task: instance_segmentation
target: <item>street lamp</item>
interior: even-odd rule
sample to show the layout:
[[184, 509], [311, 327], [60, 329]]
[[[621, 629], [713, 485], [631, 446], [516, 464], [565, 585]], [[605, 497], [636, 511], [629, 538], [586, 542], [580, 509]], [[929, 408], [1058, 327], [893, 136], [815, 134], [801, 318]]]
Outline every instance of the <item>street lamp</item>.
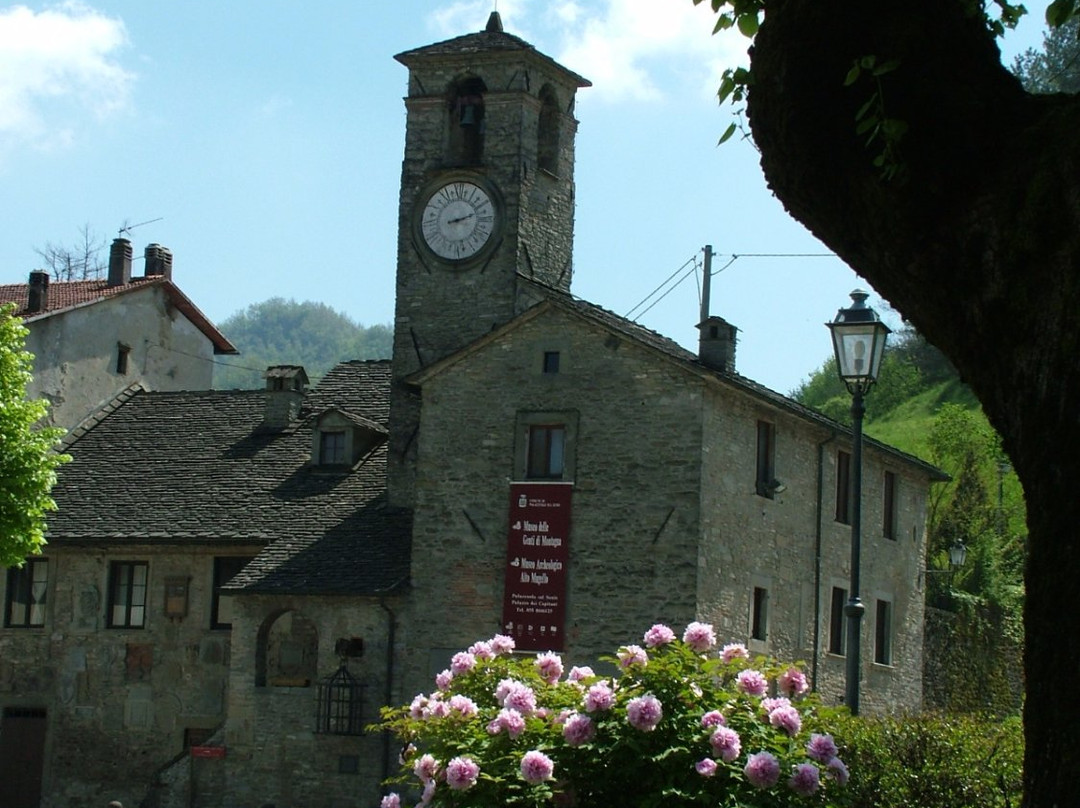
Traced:
[[826, 324], [830, 329], [835, 352], [838, 373], [852, 396], [853, 442], [851, 501], [851, 578], [849, 598], [844, 610], [848, 630], [845, 700], [852, 714], [859, 714], [860, 645], [861, 621], [865, 608], [860, 599], [862, 421], [865, 412], [864, 397], [877, 378], [889, 329], [866, 303], [869, 293], [858, 289], [851, 292], [852, 306], [839, 310], [834, 321]]

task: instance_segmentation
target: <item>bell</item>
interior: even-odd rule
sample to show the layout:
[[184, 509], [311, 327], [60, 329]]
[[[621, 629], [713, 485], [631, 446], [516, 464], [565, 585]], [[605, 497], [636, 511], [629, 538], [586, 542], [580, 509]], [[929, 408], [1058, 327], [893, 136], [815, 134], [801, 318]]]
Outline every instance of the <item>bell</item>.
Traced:
[[462, 107], [460, 118], [460, 126], [471, 126], [475, 125], [476, 121], [475, 106], [471, 104], [467, 104]]

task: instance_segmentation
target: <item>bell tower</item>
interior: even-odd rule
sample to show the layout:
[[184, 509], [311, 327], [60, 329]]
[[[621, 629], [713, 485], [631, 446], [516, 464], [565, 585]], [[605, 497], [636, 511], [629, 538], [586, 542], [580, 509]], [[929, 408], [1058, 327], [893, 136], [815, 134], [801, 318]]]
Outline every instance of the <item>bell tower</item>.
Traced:
[[576, 91], [591, 84], [504, 30], [498, 12], [492, 12], [485, 30], [405, 52], [394, 57], [409, 69], [405, 148], [400, 187], [389, 480], [391, 502], [405, 506], [412, 505], [412, 474], [420, 400], [402, 381], [406, 376], [450, 354], [512, 319], [525, 305], [520, 296], [523, 279], [567, 293], [571, 285], [574, 212], [574, 140], [577, 124], [573, 115]]

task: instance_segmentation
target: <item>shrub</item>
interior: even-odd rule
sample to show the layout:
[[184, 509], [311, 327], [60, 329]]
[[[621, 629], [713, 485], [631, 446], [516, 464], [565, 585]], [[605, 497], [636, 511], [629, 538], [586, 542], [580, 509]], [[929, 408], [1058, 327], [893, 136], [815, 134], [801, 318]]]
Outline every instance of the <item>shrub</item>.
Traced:
[[[514, 655], [512, 639], [499, 635], [454, 656], [450, 668], [438, 675], [434, 692], [418, 695], [409, 706], [384, 709], [381, 729], [391, 729], [406, 745], [401, 772], [392, 782], [416, 784], [422, 805], [485, 808], [549, 805], [604, 808], [630, 803], [636, 806], [690, 805], [759, 808], [833, 804], [849, 776], [831, 735], [824, 732], [837, 711], [824, 708], [808, 691], [807, 679], [798, 665], [779, 665], [763, 657], [752, 660], [741, 644], [717, 649], [712, 626], [693, 622], [679, 639], [667, 626], [653, 626], [638, 645], [626, 645], [607, 661], [616, 673], [600, 676], [588, 667], [566, 671], [558, 654]], [[395, 792], [383, 799], [383, 808], [399, 808], [402, 799]]]
[[833, 725], [837, 734], [844, 739], [843, 754], [853, 772], [842, 803], [853, 808], [1009, 808], [1021, 804], [1023, 741], [1019, 717], [1000, 719], [971, 715], [927, 714], [915, 716], [871, 718], [842, 717]]

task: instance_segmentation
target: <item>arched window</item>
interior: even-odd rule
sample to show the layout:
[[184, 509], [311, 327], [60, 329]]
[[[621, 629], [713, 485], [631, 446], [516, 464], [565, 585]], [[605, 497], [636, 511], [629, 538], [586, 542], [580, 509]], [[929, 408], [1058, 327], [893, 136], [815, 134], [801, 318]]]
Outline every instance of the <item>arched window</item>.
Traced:
[[308, 687], [316, 680], [318, 649], [318, 635], [314, 624], [298, 612], [289, 610], [269, 615], [258, 631], [256, 650], [256, 686], [275, 686]]
[[542, 104], [538, 123], [537, 164], [539, 168], [553, 174], [558, 175], [558, 168], [560, 137], [560, 117], [557, 97], [553, 89], [548, 84], [540, 89], [539, 97]]
[[476, 165], [482, 161], [485, 129], [486, 125], [485, 120], [484, 95], [488, 89], [479, 77], [466, 77], [455, 82], [450, 89], [448, 115], [449, 158], [452, 163], [466, 165]]

